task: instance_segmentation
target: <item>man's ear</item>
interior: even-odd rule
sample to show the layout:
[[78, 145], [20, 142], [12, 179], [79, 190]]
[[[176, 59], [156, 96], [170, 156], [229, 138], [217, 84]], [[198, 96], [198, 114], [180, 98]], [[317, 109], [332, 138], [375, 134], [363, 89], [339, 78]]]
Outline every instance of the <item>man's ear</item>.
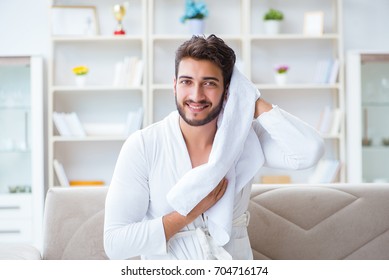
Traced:
[[177, 81], [176, 77], [174, 77], [173, 82], [173, 88], [174, 94], [176, 97], [176, 89]]
[[229, 84], [227, 84], [225, 88], [225, 90], [224, 99], [227, 100], [228, 96]]

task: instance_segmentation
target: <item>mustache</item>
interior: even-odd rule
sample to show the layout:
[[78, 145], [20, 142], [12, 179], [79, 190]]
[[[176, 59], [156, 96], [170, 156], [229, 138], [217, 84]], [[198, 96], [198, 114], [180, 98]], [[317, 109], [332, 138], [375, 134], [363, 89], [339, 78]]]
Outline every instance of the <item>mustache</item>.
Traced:
[[184, 102], [190, 104], [192, 103], [204, 105], [210, 104], [211, 103], [205, 100], [196, 101], [189, 99]]

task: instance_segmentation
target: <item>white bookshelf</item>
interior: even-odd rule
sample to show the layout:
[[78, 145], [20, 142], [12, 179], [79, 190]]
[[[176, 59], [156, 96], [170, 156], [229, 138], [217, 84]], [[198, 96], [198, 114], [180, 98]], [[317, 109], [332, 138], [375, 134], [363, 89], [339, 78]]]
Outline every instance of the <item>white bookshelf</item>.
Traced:
[[[147, 23], [146, 19], [147, 11], [147, 0], [131, 0], [122, 24], [127, 34], [118, 36], [113, 34], [117, 24], [112, 11], [114, 3], [107, 0], [96, 0], [92, 1], [82, 0], [55, 0], [50, 2], [50, 6], [91, 6], [95, 7], [99, 32], [91, 35], [51, 35], [51, 58], [49, 62], [48, 133], [48, 174], [49, 186], [58, 186], [59, 182], [53, 167], [53, 162], [56, 158], [63, 166], [69, 180], [82, 181], [104, 181], [105, 185], [109, 184], [120, 149], [127, 136], [114, 134], [110, 135], [87, 135], [83, 137], [67, 136], [60, 136], [53, 121], [53, 112], [76, 113], [82, 125], [91, 124], [125, 124], [128, 112], [147, 107]], [[115, 72], [115, 64], [123, 61], [125, 57], [136, 57], [143, 61], [144, 66], [142, 72], [143, 80], [141, 84], [136, 86], [126, 85], [114, 86]], [[81, 87], [75, 85], [72, 68], [78, 65], [87, 65], [90, 70], [87, 76], [86, 86]], [[144, 113], [143, 126], [148, 123], [147, 117]]]
[[[213, 33], [221, 37], [235, 50], [239, 67], [256, 85], [265, 99], [278, 105], [301, 118], [312, 126], [317, 127], [323, 107], [339, 108], [344, 113], [344, 89], [342, 39], [342, 0], [320, 1], [298, 0], [290, 1], [268, 0], [270, 1], [238, 0], [221, 1], [209, 0], [206, 1], [210, 14], [206, 21], [206, 35]], [[183, 12], [184, 6], [183, 1], [165, 0], [149, 0], [149, 44], [149, 98], [148, 113], [150, 122], [159, 121], [171, 111], [175, 109], [172, 87], [174, 71], [174, 57], [175, 51], [179, 44], [190, 37], [185, 25], [180, 24], [178, 20]], [[335, 159], [345, 163], [345, 150], [344, 121], [342, 120], [339, 133], [331, 134], [323, 134], [326, 146], [326, 152], [324, 158]], [[321, 59], [326, 60], [338, 59], [340, 63], [338, 79], [334, 84], [314, 83], [314, 75], [317, 64]], [[285, 17], [280, 35], [264, 35], [262, 16], [270, 7], [281, 10]], [[303, 34], [304, 12], [322, 10], [324, 14], [324, 34], [316, 36], [308, 36]], [[296, 172], [287, 172], [283, 170], [271, 170], [263, 169], [259, 175], [290, 175], [293, 182], [307, 182], [307, 178], [313, 173], [314, 168]], [[274, 64], [285, 63], [291, 67], [287, 84], [279, 86], [274, 83], [273, 72]], [[345, 169], [342, 168], [336, 181], [345, 181]]]
[[[344, 88], [342, 42], [342, 0], [320, 0], [316, 1], [302, 0], [283, 1], [279, 0], [228, 0], [224, 1], [206, 0], [209, 11], [205, 31], [206, 35], [213, 33], [225, 40], [236, 52], [238, 66], [256, 85], [265, 99], [296, 115], [315, 127], [318, 125], [321, 113], [325, 107], [338, 108], [344, 113]], [[111, 119], [124, 110], [121, 106], [128, 104], [129, 108], [144, 106], [144, 126], [159, 121], [175, 109], [173, 90], [174, 64], [175, 51], [180, 44], [191, 37], [186, 24], [180, 23], [179, 19], [183, 15], [185, 2], [181, 0], [138, 0], [130, 1], [135, 7], [124, 23], [124, 27], [131, 32], [124, 37], [116, 37], [111, 34], [115, 24], [114, 17], [107, 12], [102, 16], [100, 12], [101, 8], [106, 10], [114, 4], [106, 0], [85, 1], [81, 0], [73, 1], [65, 0], [60, 3], [95, 5], [98, 11], [101, 34], [84, 38], [76, 37], [53, 37], [52, 41], [54, 62], [50, 62], [51, 68], [49, 112], [61, 109], [65, 111], [76, 110], [82, 121], [89, 121], [94, 115], [85, 104], [86, 100], [96, 98], [94, 108], [100, 108], [102, 103], [108, 107], [112, 107], [112, 111], [104, 110], [95, 118]], [[97, 73], [88, 86], [80, 89], [73, 85], [70, 76], [69, 68], [81, 58], [89, 58], [88, 63], [97, 71], [102, 71], [125, 53], [142, 56], [145, 62], [144, 73], [144, 84], [139, 87], [113, 87], [109, 85], [110, 74]], [[49, 163], [57, 156], [63, 156], [65, 169], [74, 162], [70, 155], [80, 156], [81, 152], [73, 149], [77, 146], [93, 146], [98, 150], [104, 143], [108, 146], [113, 145], [112, 154], [116, 154], [122, 139], [115, 137], [87, 137], [83, 139], [65, 139], [56, 134], [53, 127], [49, 127], [51, 148]], [[345, 153], [344, 120], [338, 134], [323, 134], [326, 146], [325, 158], [336, 159], [345, 163]], [[340, 62], [338, 79], [334, 84], [314, 83], [315, 70], [319, 61], [336, 59]], [[262, 15], [271, 7], [281, 10], [285, 17], [280, 35], [264, 35]], [[307, 36], [303, 34], [304, 12], [320, 10], [324, 15], [324, 34], [317, 36]], [[273, 72], [274, 64], [284, 63], [290, 66], [288, 83], [281, 86], [274, 83]], [[306, 182], [313, 169], [296, 172], [288, 172], [294, 183]], [[112, 161], [106, 164], [106, 178], [108, 182], [114, 163], [113, 157], [101, 154], [92, 166], [106, 158]], [[286, 174], [281, 170], [264, 170], [264, 174]], [[342, 168], [336, 181], [345, 181], [345, 169]], [[50, 183], [55, 185], [54, 175], [50, 174]], [[84, 57], [82, 50], [91, 52]], [[117, 98], [119, 108], [113, 107]], [[62, 54], [73, 54], [69, 57]], [[74, 170], [75, 165], [68, 169]]]

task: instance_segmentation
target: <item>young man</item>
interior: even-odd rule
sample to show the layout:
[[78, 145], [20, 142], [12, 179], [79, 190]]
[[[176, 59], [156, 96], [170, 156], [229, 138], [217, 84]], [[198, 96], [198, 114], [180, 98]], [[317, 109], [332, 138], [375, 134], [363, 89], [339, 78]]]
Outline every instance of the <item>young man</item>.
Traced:
[[[247, 232], [248, 217], [247, 212], [251, 188], [252, 178], [233, 198], [232, 210], [233, 220], [228, 242], [222, 246], [215, 245], [214, 238], [208, 231], [208, 211], [225, 195], [229, 182], [223, 177], [218, 184], [209, 187], [212, 191], [198, 202], [186, 215], [179, 214], [168, 202], [167, 195], [184, 175], [197, 167], [207, 164], [213, 147], [218, 129], [218, 120], [228, 99], [229, 86], [234, 69], [235, 52], [214, 34], [208, 37], [194, 36], [180, 46], [176, 53], [174, 87], [174, 94], [178, 112], [173, 112], [163, 120], [131, 135], [125, 143], [119, 156], [106, 201], [104, 244], [108, 257], [115, 259], [124, 259], [141, 255], [143, 259], [253, 259]], [[323, 141], [314, 129], [260, 98], [253, 102], [252, 126], [259, 141], [261, 149], [251, 151], [267, 166], [279, 168], [299, 169], [313, 166], [323, 153]]]

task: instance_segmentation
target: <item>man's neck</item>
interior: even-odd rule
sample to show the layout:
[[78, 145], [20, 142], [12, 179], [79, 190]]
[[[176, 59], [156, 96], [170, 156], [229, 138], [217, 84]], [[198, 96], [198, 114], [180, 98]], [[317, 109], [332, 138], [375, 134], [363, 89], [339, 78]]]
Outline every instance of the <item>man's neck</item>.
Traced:
[[212, 121], [206, 125], [198, 126], [189, 126], [180, 116], [179, 122], [181, 131], [183, 135], [188, 151], [192, 164], [192, 168], [207, 162], [212, 146], [217, 129], [216, 120]]

